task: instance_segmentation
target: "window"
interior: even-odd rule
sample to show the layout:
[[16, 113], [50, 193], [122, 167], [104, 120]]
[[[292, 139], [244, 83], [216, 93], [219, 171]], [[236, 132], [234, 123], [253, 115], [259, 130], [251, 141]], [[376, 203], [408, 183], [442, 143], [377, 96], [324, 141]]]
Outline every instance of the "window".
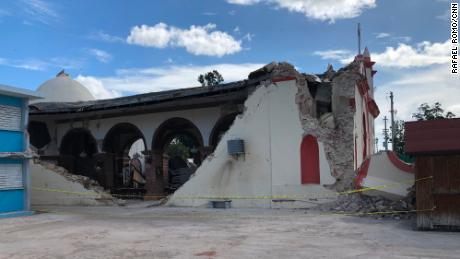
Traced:
[[22, 165], [20, 164], [0, 164], [0, 190], [3, 189], [14, 189], [23, 188], [22, 171]]
[[21, 122], [22, 118], [21, 113], [21, 109], [22, 108], [13, 106], [5, 105], [0, 105], [0, 130], [21, 131], [21, 127], [22, 123]]

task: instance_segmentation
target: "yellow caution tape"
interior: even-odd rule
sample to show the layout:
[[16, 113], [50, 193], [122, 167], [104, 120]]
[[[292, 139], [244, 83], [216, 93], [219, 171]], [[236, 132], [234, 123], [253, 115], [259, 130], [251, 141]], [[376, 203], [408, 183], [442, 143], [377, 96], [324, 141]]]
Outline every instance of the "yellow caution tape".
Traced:
[[[421, 179], [402, 181], [402, 182], [383, 185], [352, 190], [340, 192], [317, 193], [311, 196], [299, 195], [287, 195], [243, 196], [174, 196], [174, 199], [213, 199], [222, 200], [229, 199], [227, 200], [248, 199], [289, 199], [293, 200], [302, 199], [309, 199], [311, 200], [323, 198], [330, 198], [342, 195], [347, 195], [351, 194], [358, 193], [375, 190], [379, 190], [407, 183], [416, 182], [424, 180], [432, 179], [433, 175], [428, 177], [420, 178]], [[69, 191], [60, 189], [46, 188], [32, 187], [32, 189], [39, 191], [55, 192], [60, 193], [80, 195], [88, 196], [99, 197], [104, 194], [99, 194], [91, 191], [87, 192], [81, 192]], [[113, 197], [128, 197], [132, 198], [136, 197], [143, 198], [157, 198], [159, 199], [169, 197], [166, 195], [141, 195], [119, 194], [112, 194]]]
[[353, 213], [345, 212], [338, 212], [322, 213], [320, 214], [329, 215], [331, 214], [336, 215], [351, 216], [370, 215], [390, 214], [398, 214], [407, 213], [426, 212], [430, 212], [435, 210], [437, 208], [435, 207], [434, 207], [430, 209], [416, 210], [403, 210], [387, 211], [367, 212], [351, 212]]
[[[224, 213], [201, 215], [196, 211], [186, 212], [182, 214], [180, 213], [154, 214], [154, 213], [146, 215], [134, 215], [130, 214], [128, 215], [118, 214], [96, 213], [87, 213], [79, 211], [65, 211], [42, 209], [37, 209], [36, 212], [41, 213], [51, 213], [65, 215], [99, 216], [110, 217], [112, 218], [117, 217], [128, 217], [131, 219], [144, 219], [180, 217], [184, 217], [188, 218], [192, 217], [205, 218], [209, 218], [216, 217], [220, 219], [225, 218], [234, 218], [253, 217], [258, 215], [245, 214], [236, 212], [234, 213]], [[319, 211], [313, 211], [313, 213], [301, 215], [304, 217], [332, 216], [358, 216], [375, 215], [398, 214], [412, 213], [423, 212], [430, 212], [435, 211], [436, 207], [430, 209], [412, 210], [379, 211], [375, 212], [326, 212], [314, 213]], [[278, 217], [284, 215], [275, 215]], [[232, 212], [231, 210], [228, 212]]]

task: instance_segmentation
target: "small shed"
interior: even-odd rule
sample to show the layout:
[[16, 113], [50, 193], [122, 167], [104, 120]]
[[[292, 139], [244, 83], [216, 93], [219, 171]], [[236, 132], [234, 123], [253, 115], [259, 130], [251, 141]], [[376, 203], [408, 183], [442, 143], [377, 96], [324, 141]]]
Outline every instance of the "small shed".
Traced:
[[439, 119], [441, 120], [419, 121], [405, 123], [405, 150], [407, 154], [412, 155], [416, 157], [415, 163], [416, 195], [417, 219], [417, 229], [460, 230], [460, 119]]
[[30, 190], [29, 181], [28, 159], [32, 158], [32, 154], [29, 150], [28, 146], [29, 140], [26, 132], [28, 119], [28, 100], [39, 98], [35, 92], [3, 85], [0, 85], [0, 218], [19, 215], [30, 214], [29, 193]]

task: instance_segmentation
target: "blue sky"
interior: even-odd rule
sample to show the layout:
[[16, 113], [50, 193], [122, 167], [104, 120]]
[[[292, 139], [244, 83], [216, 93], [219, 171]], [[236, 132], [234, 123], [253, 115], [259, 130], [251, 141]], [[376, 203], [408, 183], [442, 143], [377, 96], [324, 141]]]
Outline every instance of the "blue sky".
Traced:
[[[406, 120], [421, 102], [441, 101], [444, 107], [460, 115], [460, 79], [449, 74], [449, 16], [450, 2], [443, 0], [202, 0], [127, 1], [103, 0], [58, 1], [30, 0], [6, 1], [0, 1], [0, 26], [4, 35], [0, 42], [0, 83], [34, 90], [43, 82], [53, 77], [63, 68], [98, 97], [102, 98], [197, 85], [196, 78], [198, 74], [217, 68], [227, 81], [244, 79], [250, 71], [272, 61], [288, 61], [303, 72], [322, 73], [330, 62], [338, 69], [357, 53], [356, 25], [359, 21], [362, 27], [363, 45], [368, 46], [378, 71], [375, 78], [376, 99], [384, 115], [388, 110], [387, 92], [394, 91], [398, 117]], [[376, 131], [380, 131], [380, 117]]]

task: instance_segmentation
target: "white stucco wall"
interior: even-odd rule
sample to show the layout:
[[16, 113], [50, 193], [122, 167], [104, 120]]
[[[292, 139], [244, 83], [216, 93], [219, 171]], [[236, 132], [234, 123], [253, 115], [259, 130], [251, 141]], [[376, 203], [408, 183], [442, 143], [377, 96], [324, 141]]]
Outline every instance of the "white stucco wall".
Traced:
[[395, 166], [390, 160], [387, 154], [384, 150], [379, 153], [372, 155], [367, 173], [367, 177], [364, 178], [362, 185], [364, 187], [376, 187], [379, 189], [366, 192], [367, 195], [377, 195], [386, 197], [392, 199], [400, 199], [404, 197], [408, 194], [408, 190], [414, 183], [414, 174], [402, 170]]
[[171, 118], [178, 117], [186, 119], [192, 122], [201, 132], [205, 146], [208, 146], [209, 137], [213, 128], [222, 115], [220, 107], [213, 107], [209, 108], [205, 108], [174, 111], [124, 116], [85, 121], [67, 122], [55, 124], [51, 119], [47, 123], [49, 128], [50, 134], [53, 140], [49, 147], [45, 152], [46, 155], [55, 155], [59, 153], [58, 148], [60, 147], [62, 139], [69, 130], [82, 127], [90, 130], [97, 142], [99, 151], [101, 151], [103, 140], [111, 128], [120, 123], [128, 122], [136, 126], [143, 134], [147, 145], [147, 149], [151, 150], [152, 141], [155, 131], [162, 123]]
[[[245, 101], [246, 110], [241, 116], [237, 118], [232, 126], [223, 137], [215, 151], [198, 169], [194, 176], [170, 197], [169, 205], [178, 206], [208, 206], [209, 201], [221, 197], [231, 197], [233, 207], [272, 207], [283, 206], [282, 202], [273, 204], [270, 197], [280, 195], [284, 196], [309, 197], [318, 197], [318, 194], [332, 194], [321, 184], [331, 184], [334, 180], [331, 175], [325, 156], [323, 145], [319, 144], [320, 152], [321, 185], [312, 184], [306, 185], [301, 185], [300, 160], [300, 148], [303, 131], [299, 119], [299, 113], [295, 98], [297, 88], [295, 80], [291, 80], [260, 87]], [[245, 140], [246, 156], [235, 159], [227, 154], [227, 139], [240, 138]], [[303, 203], [303, 207], [312, 203]]]
[[355, 88], [355, 105], [354, 128], [354, 137], [356, 141], [355, 142], [356, 156], [355, 169], [356, 169], [362, 164], [363, 160], [363, 155], [362, 157], [364, 145], [363, 144], [364, 138], [363, 133], [364, 135], [363, 120], [363, 113], [365, 110], [363, 99], [359, 92], [357, 85]]

